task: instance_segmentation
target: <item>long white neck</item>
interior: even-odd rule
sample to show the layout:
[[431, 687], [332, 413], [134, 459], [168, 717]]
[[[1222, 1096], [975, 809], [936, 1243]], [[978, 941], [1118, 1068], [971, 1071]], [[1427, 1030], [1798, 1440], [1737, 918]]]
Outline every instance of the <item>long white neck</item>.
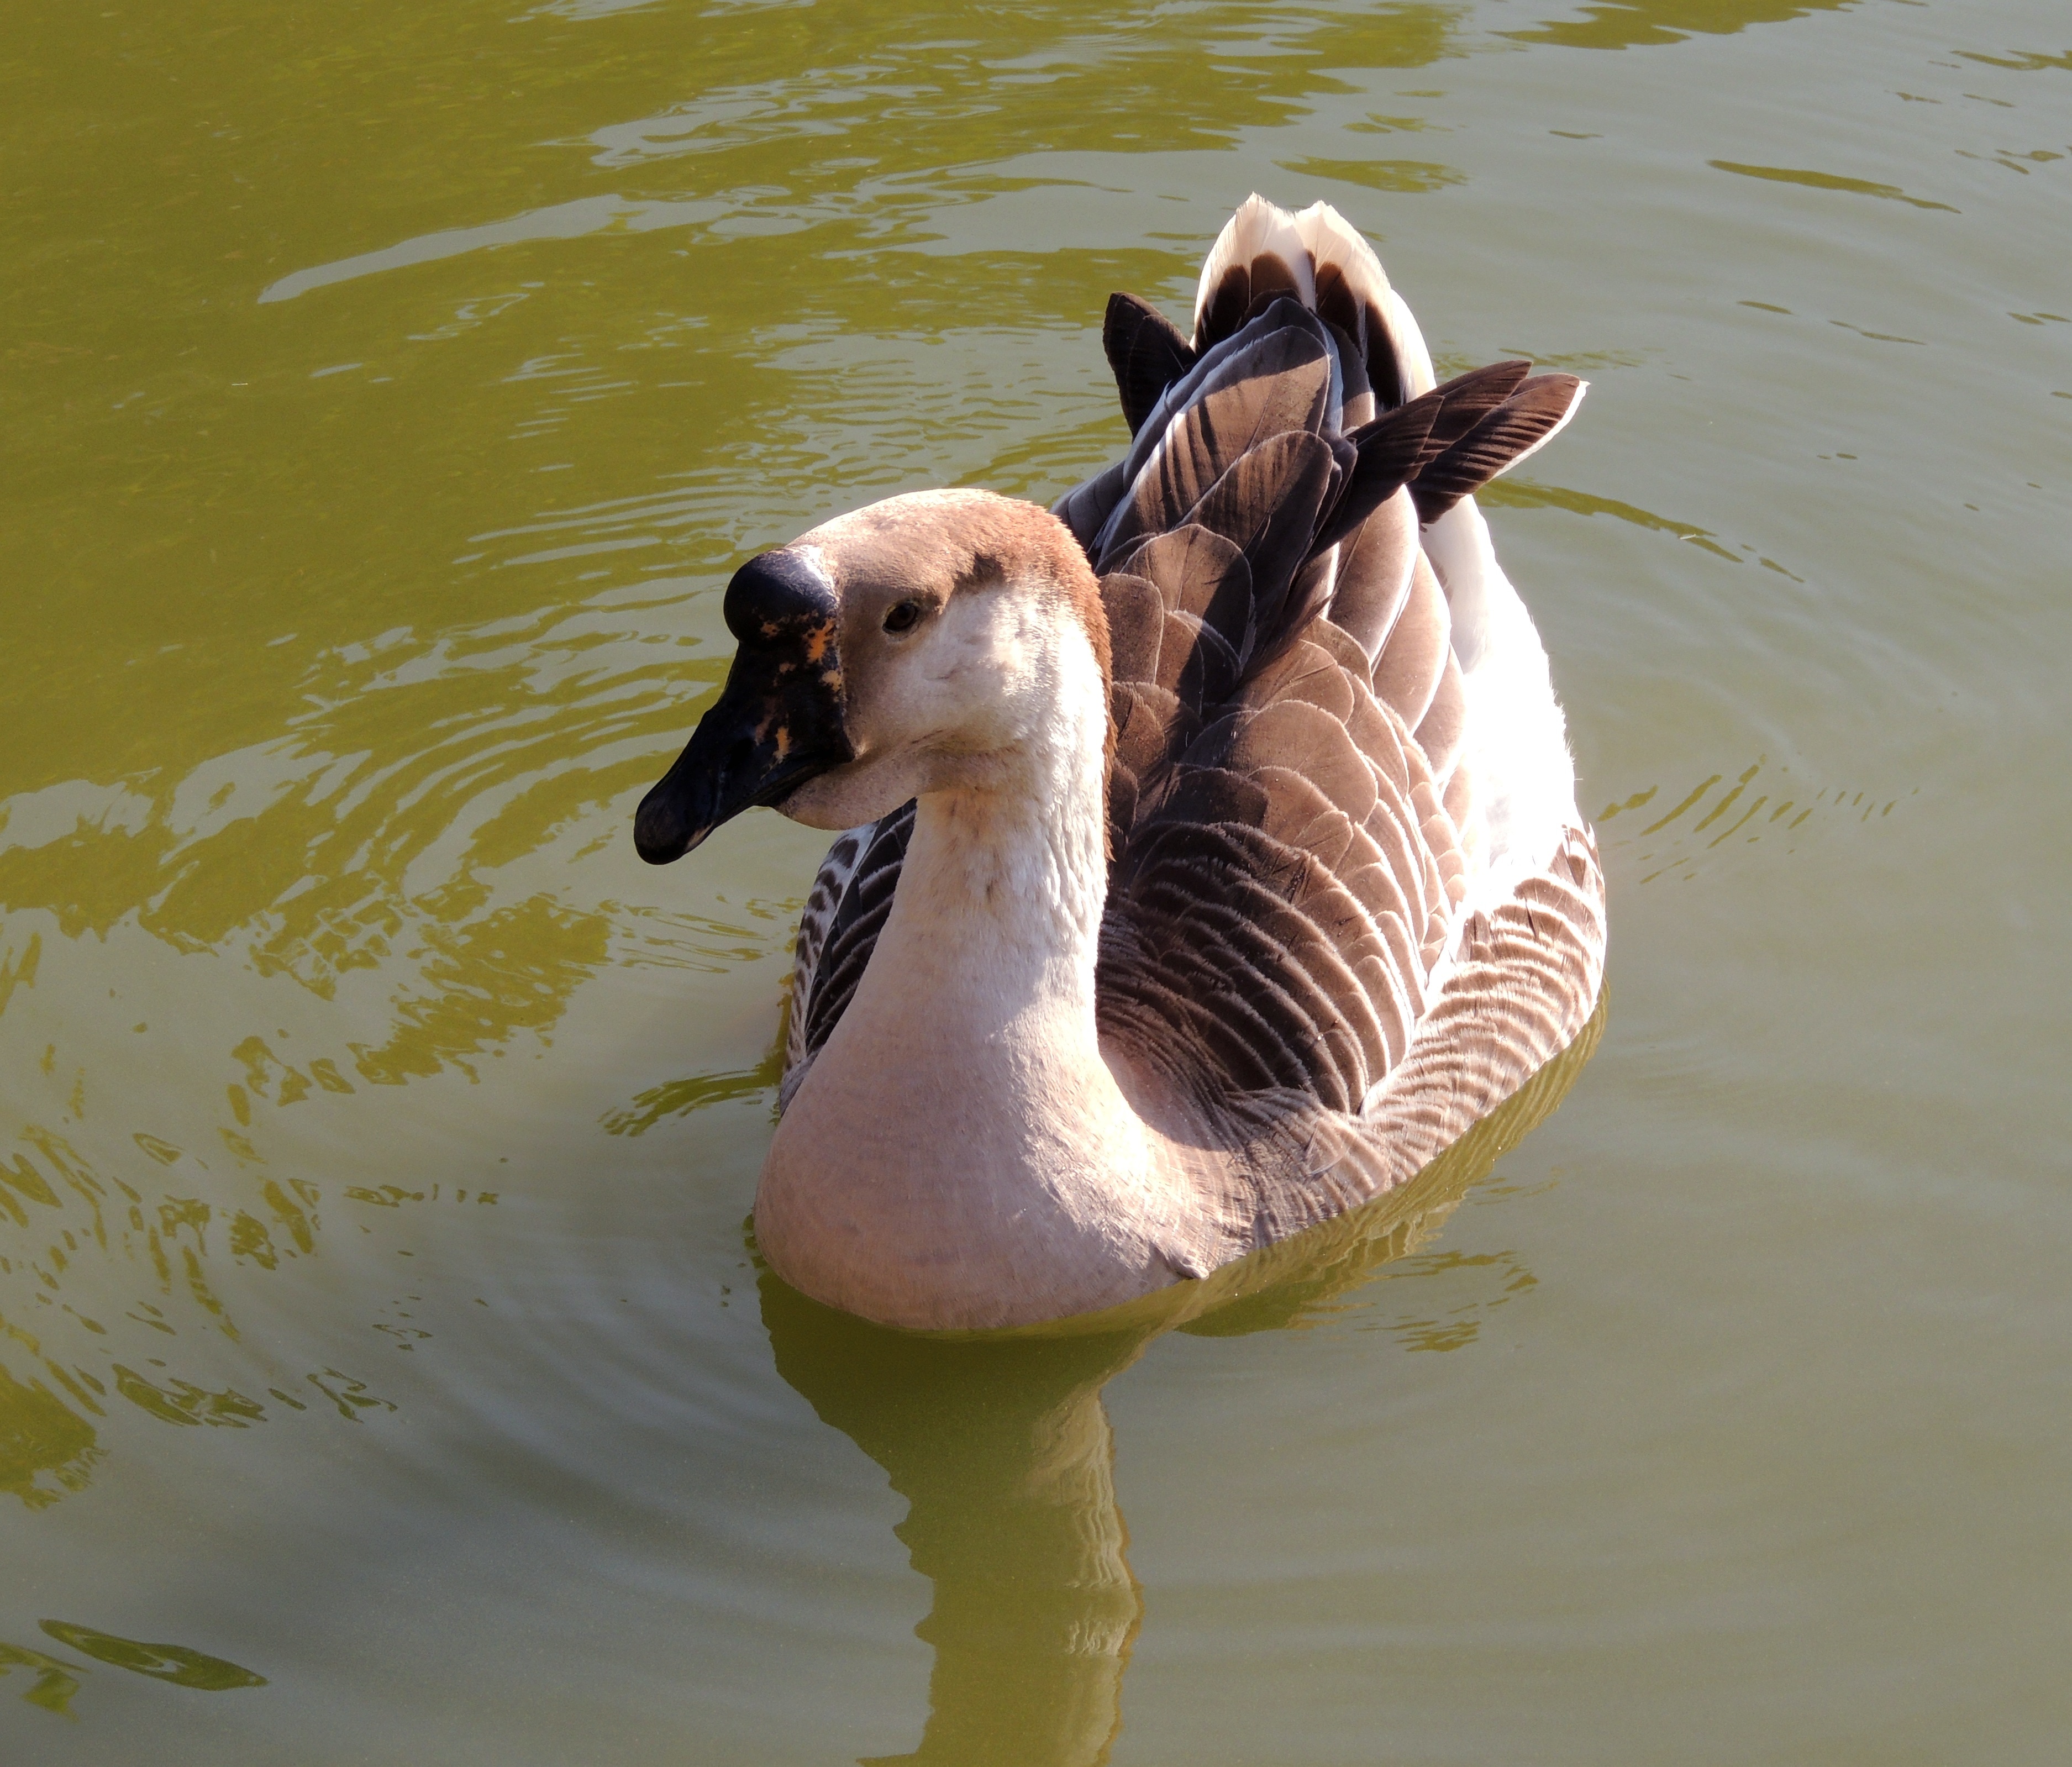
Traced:
[[857, 992], [779, 1125], [757, 1198], [758, 1240], [779, 1272], [822, 1299], [892, 1324], [984, 1325], [1031, 1314], [1024, 1291], [1042, 1296], [1038, 1317], [1103, 1306], [1170, 1279], [1154, 1250], [1172, 1210], [1153, 1184], [1149, 1137], [1103, 1061], [1095, 1022], [1095, 972], [1106, 885], [1104, 787], [1107, 696], [1089, 644], [1075, 632], [1043, 716], [1009, 751], [988, 758], [982, 784], [923, 794], [894, 904]]
[[1011, 1037], [1039, 1021], [1046, 1042], [1064, 1033], [1093, 1048], [1095, 967], [1106, 887], [1104, 790], [1104, 707], [1060, 705], [1059, 715], [1014, 756], [1000, 786], [933, 792], [922, 796], [901, 883], [870, 969], [879, 992], [915, 1006], [944, 1026]]

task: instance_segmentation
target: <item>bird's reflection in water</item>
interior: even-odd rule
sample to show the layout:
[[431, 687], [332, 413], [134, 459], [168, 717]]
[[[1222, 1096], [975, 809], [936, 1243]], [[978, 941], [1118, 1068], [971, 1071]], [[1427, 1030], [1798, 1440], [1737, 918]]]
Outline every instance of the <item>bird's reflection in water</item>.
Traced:
[[1122, 1675], [1142, 1613], [1141, 1595], [1125, 1558], [1126, 1534], [1114, 1490], [1112, 1435], [1100, 1395], [1104, 1384], [1140, 1354], [1153, 1333], [1145, 1329], [1065, 1339], [941, 1340], [884, 1331], [816, 1306], [765, 1274], [762, 1301], [780, 1374], [882, 1468], [911, 1508], [897, 1531], [916, 1570], [934, 1580], [934, 1609], [917, 1630], [935, 1649], [931, 1716], [915, 1763], [1096, 1763], [1104, 1759], [1117, 1726]]
[[915, 1569], [934, 1582], [933, 1608], [916, 1631], [935, 1648], [930, 1715], [918, 1750], [893, 1760], [937, 1767], [1092, 1767], [1105, 1761], [1120, 1726], [1120, 1685], [1143, 1613], [1142, 1593], [1126, 1559], [1127, 1530], [1115, 1494], [1113, 1435], [1101, 1398], [1103, 1387], [1169, 1329], [1224, 1335], [1284, 1326], [1412, 1250], [1509, 1148], [1556, 1107], [1596, 1046], [1605, 1016], [1602, 1002], [1581, 1038], [1509, 1103], [1400, 1192], [1207, 1278], [1048, 1333], [917, 1335], [883, 1329], [817, 1305], [763, 1272], [759, 1294], [779, 1374], [883, 1469], [910, 1510], [897, 1530]]

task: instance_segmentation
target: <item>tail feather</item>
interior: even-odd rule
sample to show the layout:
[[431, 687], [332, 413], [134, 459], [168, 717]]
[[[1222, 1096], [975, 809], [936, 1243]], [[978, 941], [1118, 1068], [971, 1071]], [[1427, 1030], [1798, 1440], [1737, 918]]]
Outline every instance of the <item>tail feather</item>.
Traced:
[[[1205, 680], [1221, 680], [1231, 657], [1250, 680], [1322, 618], [1367, 657], [1375, 690], [1432, 750], [1437, 785], [1453, 786], [1462, 746], [1463, 684], [1490, 642], [1493, 569], [1470, 493], [1552, 439], [1571, 416], [1585, 387], [1568, 375], [1532, 376], [1525, 361], [1498, 361], [1437, 384], [1420, 331], [1366, 240], [1323, 203], [1292, 215], [1254, 195], [1231, 217], [1207, 256], [1196, 294], [1192, 340], [1146, 302], [1119, 294], [1108, 302], [1102, 337], [1133, 439], [1123, 459], [1061, 499], [1055, 507], [1100, 573], [1139, 579], [1127, 593], [1118, 585], [1118, 617], [1131, 631], [1131, 692], [1165, 703], [1181, 682], [1183, 652], [1201, 647]], [[1140, 635], [1132, 623], [1147, 586], [1157, 590], [1166, 615]]]
[[1314, 311], [1317, 290], [1310, 254], [1291, 216], [1256, 193], [1248, 198], [1225, 225], [1204, 263], [1195, 305], [1194, 347], [1200, 353], [1238, 331], [1261, 295], [1289, 294]]
[[1380, 306], [1381, 326], [1392, 351], [1397, 383], [1393, 399], [1387, 399], [1379, 379], [1375, 381], [1377, 397], [1387, 403], [1404, 403], [1433, 389], [1437, 381], [1431, 359], [1416, 320], [1404, 299], [1391, 287]]
[[[1350, 337], [1362, 355], [1376, 410], [1392, 409], [1430, 390], [1433, 383], [1429, 354], [1408, 306], [1396, 294], [1375, 254], [1365, 240], [1330, 206], [1320, 202], [1293, 216], [1293, 223], [1313, 258], [1318, 314]], [[1356, 427], [1375, 414], [1371, 411], [1348, 416], [1348, 427]]]

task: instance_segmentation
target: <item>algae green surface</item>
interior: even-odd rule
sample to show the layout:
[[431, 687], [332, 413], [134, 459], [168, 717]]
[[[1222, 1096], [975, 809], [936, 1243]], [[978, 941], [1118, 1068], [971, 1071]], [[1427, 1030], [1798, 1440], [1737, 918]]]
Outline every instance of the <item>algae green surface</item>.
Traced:
[[[2072, 69], [2063, 7], [2042, 0], [1630, 0], [894, 7], [730, 0], [84, 8], [14, 0], [0, 47], [0, 1758], [34, 1763], [1097, 1762], [2055, 1763], [2065, 1748], [2072, 1408], [2066, 823]], [[787, 939], [820, 843], [762, 812], [660, 873], [634, 857], [629, 819], [725, 672], [720, 590], [743, 557], [877, 495], [942, 483], [1053, 497], [1123, 442], [1097, 327], [1113, 288], [1184, 311], [1208, 240], [1248, 191], [1330, 199], [1375, 239], [1445, 369], [1518, 354], [1593, 381], [1578, 421], [1484, 501], [1548, 643], [1611, 886], [1610, 1005], [1585, 1049], [1420, 1190], [1145, 1316], [1024, 1342], [917, 1342], [826, 1315], [760, 1272], [745, 1223], [769, 1125]]]

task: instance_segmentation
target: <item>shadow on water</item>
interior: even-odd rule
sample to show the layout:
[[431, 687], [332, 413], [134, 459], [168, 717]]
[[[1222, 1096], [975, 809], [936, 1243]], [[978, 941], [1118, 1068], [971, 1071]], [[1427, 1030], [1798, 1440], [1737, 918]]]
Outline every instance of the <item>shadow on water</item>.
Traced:
[[1558, 1106], [1597, 1046], [1606, 1014], [1602, 1000], [1581, 1036], [1512, 1099], [1400, 1191], [1204, 1279], [1044, 1333], [919, 1335], [876, 1327], [808, 1301], [765, 1270], [758, 1282], [763, 1315], [780, 1375], [879, 1465], [911, 1507], [897, 1530], [915, 1570], [934, 1583], [934, 1605], [916, 1633], [935, 1648], [930, 1715], [917, 1750], [865, 1763], [1087, 1767], [1104, 1761], [1120, 1730], [1122, 1682], [1144, 1610], [1141, 1588], [1127, 1559], [1128, 1529], [1115, 1494], [1115, 1440], [1101, 1393], [1167, 1329], [1230, 1336], [1297, 1325], [1423, 1241], [1501, 1157]]

